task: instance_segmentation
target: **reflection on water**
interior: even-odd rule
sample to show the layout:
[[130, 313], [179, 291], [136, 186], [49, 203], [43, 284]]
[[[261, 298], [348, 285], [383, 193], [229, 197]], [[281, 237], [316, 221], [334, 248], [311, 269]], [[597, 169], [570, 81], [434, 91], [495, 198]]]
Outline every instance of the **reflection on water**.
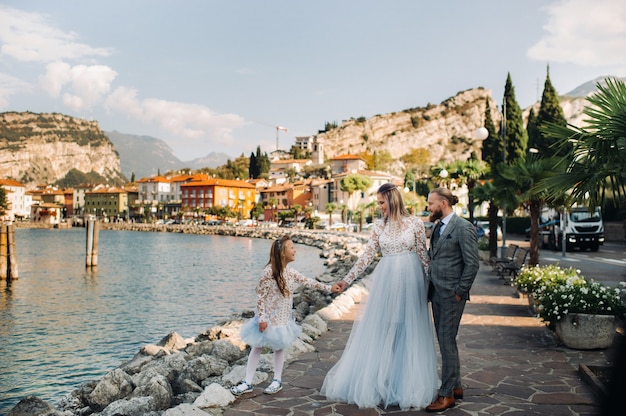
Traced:
[[[100, 231], [98, 268], [90, 271], [85, 268], [85, 229], [66, 230], [17, 229], [16, 234], [19, 280], [8, 282], [0, 280], [0, 414], [4, 413], [26, 395], [34, 395], [53, 402], [88, 380], [100, 378], [107, 372], [130, 358], [145, 344], [157, 342], [168, 333], [175, 332], [186, 338], [191, 338], [233, 314], [255, 307], [254, 289], [261, 269], [267, 262], [271, 241], [259, 239], [167, 233]], [[318, 249], [298, 245], [294, 267], [306, 275], [313, 277], [322, 273], [324, 268]]]

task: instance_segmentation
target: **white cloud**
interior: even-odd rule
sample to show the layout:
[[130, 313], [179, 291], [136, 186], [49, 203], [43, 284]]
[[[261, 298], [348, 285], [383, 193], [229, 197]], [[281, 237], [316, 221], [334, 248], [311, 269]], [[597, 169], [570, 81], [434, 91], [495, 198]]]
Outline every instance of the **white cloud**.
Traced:
[[13, 95], [18, 93], [32, 90], [32, 85], [27, 82], [4, 73], [0, 73], [0, 110], [6, 110], [9, 106], [9, 98]]
[[105, 106], [109, 112], [119, 113], [146, 123], [155, 123], [165, 130], [179, 137], [194, 139], [207, 138], [214, 142], [221, 144], [228, 144], [233, 142], [232, 130], [244, 126], [244, 120], [241, 116], [234, 114], [217, 114], [205, 106], [157, 99], [138, 99], [136, 90], [124, 87], [118, 87], [106, 99]]
[[626, 8], [626, 2], [619, 0], [562, 0], [546, 8], [549, 15], [548, 23], [544, 27], [546, 35], [528, 50], [528, 56], [532, 59], [551, 62], [571, 63], [586, 66], [626, 66]]
[[55, 97], [59, 96], [65, 87], [68, 90], [63, 93], [63, 100], [64, 104], [77, 111], [83, 110], [101, 101], [111, 89], [111, 85], [118, 74], [108, 66], [100, 65], [90, 65], [92, 66], [81, 65], [71, 66], [64, 62], [55, 62], [47, 65], [45, 74], [39, 78], [39, 84], [50, 96]]
[[9, 7], [0, 5], [0, 56], [9, 57], [22, 62], [51, 62], [61, 60], [77, 59], [89, 56], [109, 56], [112, 51], [108, 48], [95, 48], [77, 41], [78, 35], [72, 32], [65, 32], [53, 26], [44, 15], [27, 12]]

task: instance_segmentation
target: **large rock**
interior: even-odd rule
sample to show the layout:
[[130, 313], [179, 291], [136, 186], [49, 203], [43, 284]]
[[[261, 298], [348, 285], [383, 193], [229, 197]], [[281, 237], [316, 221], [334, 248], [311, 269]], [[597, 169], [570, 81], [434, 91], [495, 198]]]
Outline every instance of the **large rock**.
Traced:
[[131, 397], [145, 397], [143, 396], [152, 397], [155, 401], [156, 408], [162, 410], [170, 407], [173, 395], [173, 391], [167, 379], [161, 375], [156, 375], [146, 384], [138, 387], [132, 392]]
[[54, 407], [50, 404], [34, 396], [27, 396], [18, 402], [9, 412], [6, 416], [31, 416], [48, 415], [55, 411]]
[[214, 383], [206, 387], [204, 391], [195, 401], [193, 405], [201, 408], [218, 407], [223, 407], [228, 405], [235, 400], [235, 396], [219, 384]]
[[175, 332], [173, 332], [164, 337], [161, 341], [157, 343], [157, 346], [161, 346], [166, 350], [170, 352], [177, 350], [184, 349], [187, 345], [187, 344], [184, 338]]
[[242, 356], [242, 350], [237, 346], [232, 343], [228, 340], [218, 340], [213, 342], [213, 347], [212, 354], [216, 357], [220, 358], [230, 363], [235, 361]]
[[130, 375], [129, 375], [120, 369], [115, 369], [104, 376], [97, 384], [94, 389], [88, 397], [89, 405], [93, 408], [97, 410], [103, 409], [112, 402], [128, 396], [134, 390], [134, 384]]
[[156, 412], [159, 408], [154, 397], [143, 396], [145, 397], [134, 397], [130, 399], [124, 399], [113, 402], [106, 407], [98, 416], [149, 416], [152, 412]]

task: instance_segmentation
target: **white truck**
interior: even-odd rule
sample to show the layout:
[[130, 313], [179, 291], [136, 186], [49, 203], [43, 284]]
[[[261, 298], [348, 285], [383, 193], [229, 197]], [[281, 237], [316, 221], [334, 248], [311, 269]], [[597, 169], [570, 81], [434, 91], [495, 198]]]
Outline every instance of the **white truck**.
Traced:
[[542, 212], [542, 220], [540, 226], [540, 235], [542, 239], [542, 248], [548, 248], [553, 250], [562, 251], [564, 241], [566, 251], [571, 251], [577, 247], [582, 250], [590, 249], [592, 251], [598, 251], [600, 245], [604, 244], [604, 228], [602, 218], [601, 209], [598, 207], [590, 211], [588, 207], [580, 206], [575, 206], [563, 211], [550, 209]]

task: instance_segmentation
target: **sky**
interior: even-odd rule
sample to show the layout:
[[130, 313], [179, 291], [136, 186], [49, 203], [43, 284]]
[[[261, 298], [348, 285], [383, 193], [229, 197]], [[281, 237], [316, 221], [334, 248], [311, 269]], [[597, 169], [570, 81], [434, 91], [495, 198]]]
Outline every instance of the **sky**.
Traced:
[[548, 66], [552, 83], [559, 94], [564, 94], [600, 76], [626, 76], [626, 1], [620, 0], [423, 0], [239, 0], [224, 1], [202, 0], [119, 0], [95, 1], [73, 0], [0, 0], [0, 111], [59, 113], [96, 121], [102, 130], [155, 137], [164, 140], [180, 160], [187, 161], [216, 152], [249, 156], [259, 145], [264, 153], [275, 150], [277, 139], [281, 149], [289, 149], [296, 137], [314, 135], [329, 122], [384, 114], [441, 102], [464, 90], [481, 87], [491, 90], [494, 101], [501, 103], [506, 77], [510, 73], [519, 105], [524, 108], [540, 100]]

